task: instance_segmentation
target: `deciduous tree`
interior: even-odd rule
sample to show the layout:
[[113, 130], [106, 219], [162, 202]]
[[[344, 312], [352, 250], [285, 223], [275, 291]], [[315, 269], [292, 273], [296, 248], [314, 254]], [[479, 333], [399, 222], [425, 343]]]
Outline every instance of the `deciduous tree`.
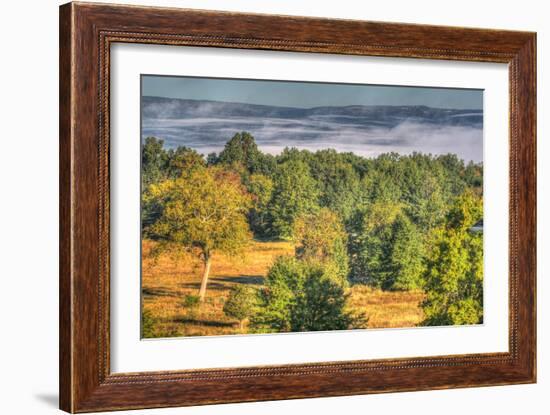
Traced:
[[302, 161], [290, 160], [278, 166], [277, 172], [274, 177], [274, 187], [270, 210], [271, 224], [274, 236], [286, 239], [292, 238], [294, 222], [301, 215], [315, 212], [318, 208], [319, 189], [317, 184], [311, 175], [308, 165]]
[[469, 190], [458, 198], [448, 214], [445, 226], [435, 230], [432, 236], [431, 250], [429, 254], [425, 276], [427, 297], [422, 305], [426, 318], [423, 324], [428, 325], [475, 324], [483, 322], [483, 233], [471, 230], [472, 226], [482, 217], [482, 199]]
[[255, 173], [246, 178], [245, 182], [246, 186], [252, 197], [252, 208], [249, 214], [249, 220], [251, 228], [256, 236], [260, 237], [264, 237], [269, 235], [270, 228], [269, 223], [269, 206], [273, 192], [273, 181], [266, 175]]
[[199, 294], [200, 300], [204, 301], [213, 253], [236, 254], [252, 239], [246, 216], [251, 205], [251, 197], [241, 184], [239, 175], [215, 167], [193, 169], [177, 178], [167, 180], [151, 187], [151, 196], [157, 199], [162, 210], [157, 221], [151, 225], [150, 231], [160, 242], [159, 249], [183, 249], [196, 253], [202, 261], [204, 266]]
[[204, 167], [206, 166], [206, 162], [202, 155], [193, 149], [183, 146], [167, 151], [167, 175], [171, 178], [176, 178], [181, 176], [182, 174], [187, 173], [192, 169]]
[[147, 137], [142, 147], [142, 157], [141, 164], [142, 172], [141, 176], [142, 180], [142, 188], [144, 189], [151, 184], [159, 182], [166, 177], [166, 168], [168, 157], [167, 153], [164, 149], [164, 144], [163, 140], [160, 140], [155, 137]]
[[347, 285], [347, 278], [349, 271], [349, 262], [347, 248], [347, 235], [343, 223], [336, 213], [327, 208], [322, 208], [317, 212], [304, 215], [300, 217], [295, 221], [294, 230], [294, 237], [296, 244], [296, 258], [311, 262], [316, 262], [327, 267], [334, 265], [335, 269], [334, 274], [338, 281], [345, 286]]

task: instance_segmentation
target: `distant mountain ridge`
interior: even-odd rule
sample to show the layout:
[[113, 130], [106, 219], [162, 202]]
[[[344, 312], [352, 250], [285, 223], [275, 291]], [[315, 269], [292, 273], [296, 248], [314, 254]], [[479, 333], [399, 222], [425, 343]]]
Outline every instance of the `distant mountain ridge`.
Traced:
[[483, 121], [483, 111], [475, 109], [448, 109], [423, 106], [352, 105], [346, 106], [324, 106], [309, 108], [299, 108], [228, 102], [182, 99], [145, 96], [142, 100], [143, 118], [157, 118], [160, 112], [163, 118], [184, 118], [201, 116], [222, 117], [257, 117], [291, 119], [304, 119], [318, 116], [327, 117], [332, 120], [344, 122], [346, 117], [352, 117], [364, 125], [369, 125], [393, 127], [401, 123], [405, 119], [416, 122], [441, 125], [460, 125], [481, 128]]
[[368, 157], [387, 152], [409, 154], [414, 151], [437, 154], [453, 153], [466, 160], [482, 161], [483, 155], [483, 110], [433, 108], [425, 106], [373, 106], [361, 105], [339, 106], [322, 106], [311, 108], [297, 108], [229, 102], [167, 98], [144, 96], [141, 103], [142, 115], [142, 138], [153, 136], [162, 139], [167, 147], [188, 146], [204, 154], [221, 151], [228, 140], [237, 132], [246, 131], [252, 134], [262, 151], [277, 154], [287, 146], [313, 150], [331, 148], [341, 152], [352, 152]]

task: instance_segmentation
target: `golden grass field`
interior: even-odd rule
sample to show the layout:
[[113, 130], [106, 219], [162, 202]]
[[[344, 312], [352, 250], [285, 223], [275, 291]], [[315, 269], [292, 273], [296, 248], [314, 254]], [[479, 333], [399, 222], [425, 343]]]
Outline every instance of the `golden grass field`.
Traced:
[[[142, 293], [144, 310], [149, 311], [154, 320], [154, 337], [163, 337], [240, 334], [238, 322], [227, 317], [221, 310], [232, 286], [239, 284], [253, 284], [260, 287], [267, 271], [278, 255], [294, 255], [294, 245], [290, 242], [253, 242], [241, 257], [231, 258], [217, 254], [213, 258], [205, 303], [199, 307], [185, 304], [186, 296], [196, 296], [199, 290], [202, 268], [200, 260], [186, 254], [178, 258], [168, 254], [151, 256], [152, 241], [144, 240], [142, 244], [143, 253], [142, 266]], [[419, 304], [423, 298], [423, 292], [386, 292], [359, 285], [351, 287], [350, 305], [353, 310], [365, 313], [368, 318], [368, 328], [382, 328], [411, 327], [416, 325], [424, 318]]]

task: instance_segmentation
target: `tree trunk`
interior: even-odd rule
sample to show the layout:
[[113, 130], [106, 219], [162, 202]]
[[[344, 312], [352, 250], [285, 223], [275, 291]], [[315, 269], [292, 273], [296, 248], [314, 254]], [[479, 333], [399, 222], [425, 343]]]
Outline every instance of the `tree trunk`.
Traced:
[[241, 332], [243, 331], [244, 327], [244, 320], [245, 319], [239, 321], [239, 328]]
[[205, 297], [208, 280], [210, 270], [211, 260], [210, 256], [208, 255], [209, 256], [205, 256], [204, 264], [204, 268], [203, 275], [199, 292], [200, 302], [203, 302]]

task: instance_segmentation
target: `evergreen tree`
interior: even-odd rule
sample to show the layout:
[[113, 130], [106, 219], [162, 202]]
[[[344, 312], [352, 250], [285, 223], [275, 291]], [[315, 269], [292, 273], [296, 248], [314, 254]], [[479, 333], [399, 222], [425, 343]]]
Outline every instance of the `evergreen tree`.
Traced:
[[342, 330], [366, 326], [366, 321], [363, 315], [356, 315], [346, 310], [348, 296], [341, 284], [335, 282], [335, 278], [328, 274], [324, 267], [305, 262], [291, 257], [279, 257], [269, 271], [266, 280], [264, 289], [260, 290], [258, 313], [253, 316], [251, 322], [255, 332], [285, 332], [331, 330]]
[[393, 224], [388, 261], [390, 265], [390, 272], [389, 277], [385, 280], [383, 288], [395, 290], [409, 290], [422, 288], [423, 284], [423, 275], [425, 268], [425, 248], [422, 236], [413, 223], [403, 214], [399, 214]]
[[352, 279], [356, 282], [364, 283], [377, 288], [390, 288], [393, 270], [390, 262], [392, 251], [393, 225], [398, 215], [402, 214], [402, 204], [378, 202], [370, 205], [361, 215], [359, 228], [352, 235], [350, 242], [350, 250], [352, 254]]
[[240, 133], [236, 133], [226, 144], [223, 150], [219, 155], [218, 159], [220, 163], [228, 165], [235, 163], [240, 163], [248, 169], [253, 168], [257, 163], [260, 156], [260, 153], [252, 135], [246, 132], [242, 132]]
[[387, 290], [403, 290], [418, 289], [423, 286], [423, 277], [425, 254], [424, 240], [421, 234], [405, 213], [401, 204], [374, 203], [364, 212], [360, 230], [350, 239], [350, 247], [352, 263], [352, 280]]

